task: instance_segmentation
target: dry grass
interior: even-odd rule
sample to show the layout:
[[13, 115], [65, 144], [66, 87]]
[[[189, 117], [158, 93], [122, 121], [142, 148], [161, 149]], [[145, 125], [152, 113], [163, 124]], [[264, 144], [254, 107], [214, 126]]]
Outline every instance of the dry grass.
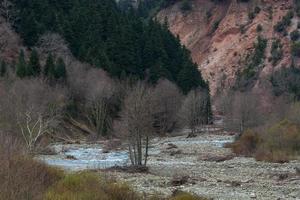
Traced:
[[92, 173], [84, 172], [83, 173], [71, 174], [65, 176], [65, 177], [52, 187], [49, 190], [46, 195], [46, 200], [106, 200], [137, 200], [141, 199], [131, 188], [124, 184], [106, 181], [101, 180], [101, 178]]
[[179, 192], [168, 198], [163, 198], [158, 196], [146, 197], [139, 194], [134, 191], [127, 185], [123, 183], [119, 183], [111, 180], [103, 179], [98, 175], [94, 173], [90, 172], [81, 172], [67, 175], [56, 184], [50, 188], [46, 195], [46, 200], [110, 200], [172, 200], [206, 200], [206, 198], [198, 197], [198, 196], [183, 192]]

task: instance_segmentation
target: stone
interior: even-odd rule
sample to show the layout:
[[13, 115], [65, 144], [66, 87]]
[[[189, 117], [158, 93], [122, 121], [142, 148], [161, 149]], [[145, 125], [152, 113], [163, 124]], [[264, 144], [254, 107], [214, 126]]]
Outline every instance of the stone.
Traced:
[[250, 196], [250, 198], [254, 199], [258, 198], [257, 197], [255, 193], [251, 193]]

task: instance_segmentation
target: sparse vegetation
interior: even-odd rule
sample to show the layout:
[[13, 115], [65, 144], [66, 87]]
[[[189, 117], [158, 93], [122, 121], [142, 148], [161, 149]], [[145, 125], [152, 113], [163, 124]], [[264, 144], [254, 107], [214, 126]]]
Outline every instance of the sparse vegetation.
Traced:
[[281, 43], [280, 39], [276, 39], [276, 40], [272, 42], [271, 52], [271, 56], [270, 61], [272, 61], [272, 65], [275, 66], [276, 66], [276, 65], [283, 57], [283, 52], [282, 47], [283, 47]]
[[241, 34], [245, 34], [246, 33], [246, 29], [245, 25], [240, 25], [240, 28], [239, 26]]
[[300, 42], [298, 41], [294, 42], [292, 42], [291, 49], [292, 54], [293, 56], [300, 57]]
[[248, 17], [251, 21], [252, 20], [258, 15], [256, 14], [259, 14], [261, 10], [260, 7], [256, 6], [253, 11], [252, 11], [248, 13]]
[[212, 28], [211, 33], [214, 33], [218, 28], [221, 21], [222, 20], [218, 20], [214, 22]]
[[260, 36], [258, 36], [257, 41], [254, 45], [254, 50], [246, 56], [244, 63], [245, 63], [245, 69], [238, 74], [240, 74], [237, 79], [236, 83], [236, 87], [242, 90], [251, 86], [251, 84], [257, 73], [261, 68], [262, 65], [265, 58], [265, 50], [267, 46], [267, 40]]
[[291, 96], [293, 100], [299, 100], [300, 98], [300, 71], [299, 69], [294, 67], [289, 67], [291, 68], [284, 68], [280, 70], [275, 72], [271, 77], [271, 82], [273, 86], [273, 91], [275, 96], [279, 96], [284, 94], [287, 95]]
[[300, 35], [299, 31], [297, 30], [295, 30], [290, 33], [290, 37], [292, 41], [297, 41], [299, 39]]
[[277, 23], [274, 27], [274, 30], [278, 32], [284, 33], [285, 32], [287, 27], [290, 26], [291, 22], [291, 20], [294, 16], [294, 13], [291, 9], [282, 19], [282, 20]]

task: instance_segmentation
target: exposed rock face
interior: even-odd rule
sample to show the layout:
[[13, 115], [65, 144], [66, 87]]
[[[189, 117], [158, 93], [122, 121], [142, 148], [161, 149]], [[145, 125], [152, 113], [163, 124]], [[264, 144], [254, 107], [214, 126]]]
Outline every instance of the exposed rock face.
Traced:
[[[212, 95], [216, 95], [218, 90], [222, 90], [230, 87], [235, 83], [237, 72], [243, 68], [243, 61], [245, 57], [253, 47], [258, 35], [261, 35], [268, 40], [266, 52], [266, 58], [264, 62], [264, 67], [259, 74], [259, 78], [255, 84], [256, 91], [260, 93], [261, 82], [275, 70], [282, 67], [291, 65], [290, 41], [289, 36], [284, 36], [274, 31], [274, 26], [289, 10], [293, 9], [293, 0], [256, 0], [245, 3], [238, 2], [237, 0], [229, 0], [215, 3], [207, 0], [192, 0], [192, 10], [184, 13], [180, 9], [181, 2], [179, 2], [159, 12], [157, 18], [162, 21], [167, 19], [171, 32], [179, 36], [183, 44], [187, 46], [191, 51], [193, 60], [198, 64], [203, 75], [210, 83]], [[268, 57], [270, 57], [271, 45], [275, 38], [280, 38], [283, 48], [283, 59], [274, 66], [268, 61]], [[287, 29], [288, 33], [296, 29], [299, 19], [294, 17], [291, 25]], [[249, 13], [254, 11], [257, 5], [261, 10], [251, 21], [248, 17]], [[263, 27], [262, 31], [258, 33], [257, 28], [259, 24]], [[219, 26], [214, 25], [219, 21]]]

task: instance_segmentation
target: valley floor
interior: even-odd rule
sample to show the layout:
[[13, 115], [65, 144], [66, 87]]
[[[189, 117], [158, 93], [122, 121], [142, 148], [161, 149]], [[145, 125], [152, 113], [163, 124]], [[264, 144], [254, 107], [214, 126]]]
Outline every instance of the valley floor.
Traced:
[[[149, 173], [129, 173], [117, 171], [109, 171], [104, 173], [108, 176], [128, 183], [140, 192], [148, 195], [158, 193], [162, 195], [169, 195], [176, 190], [181, 190], [195, 193], [199, 195], [215, 199], [235, 200], [258, 199], [300, 199], [300, 176], [296, 174], [295, 167], [300, 167], [300, 161], [292, 161], [289, 163], [282, 164], [258, 162], [252, 158], [236, 157], [231, 153], [230, 149], [224, 148], [223, 144], [229, 141], [233, 140], [233, 136], [209, 133], [193, 138], [186, 139], [186, 136], [179, 136], [153, 140], [151, 148], [151, 154], [148, 164], [150, 171]], [[182, 182], [182, 185], [176, 185], [176, 181]]]

